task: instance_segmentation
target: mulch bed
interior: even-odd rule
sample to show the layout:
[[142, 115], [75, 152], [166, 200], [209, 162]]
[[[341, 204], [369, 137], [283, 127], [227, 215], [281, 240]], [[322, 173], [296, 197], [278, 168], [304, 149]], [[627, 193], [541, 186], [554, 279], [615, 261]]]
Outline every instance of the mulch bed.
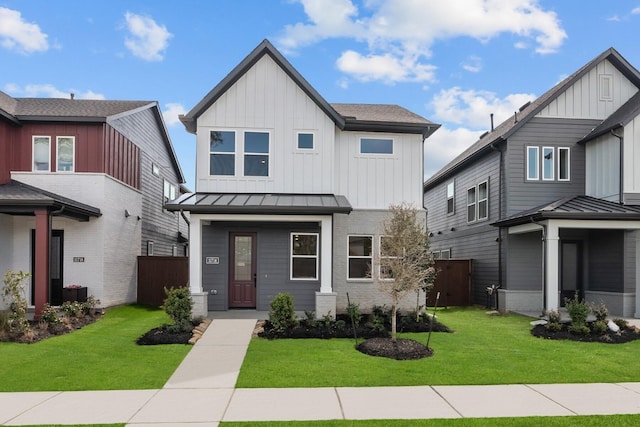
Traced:
[[372, 356], [384, 357], [399, 360], [413, 360], [433, 356], [433, 351], [417, 341], [409, 339], [398, 339], [394, 342], [391, 338], [370, 338], [358, 345], [356, 349], [365, 354]]
[[80, 317], [65, 317], [61, 323], [55, 323], [47, 324], [32, 320], [29, 322], [30, 326], [30, 332], [23, 334], [0, 333], [0, 342], [35, 343], [51, 337], [66, 334], [98, 321], [102, 316], [102, 312], [97, 312], [92, 315], [88, 314]]
[[188, 344], [192, 336], [192, 332], [179, 332], [175, 333], [167, 331], [165, 327], [159, 327], [152, 329], [137, 339], [136, 343], [140, 345], [150, 345], [173, 344]]
[[569, 323], [564, 323], [560, 331], [552, 331], [544, 327], [544, 325], [537, 325], [532, 328], [531, 333], [533, 336], [545, 339], [560, 340], [568, 340], [586, 342], [596, 342], [616, 344], [624, 343], [640, 339], [640, 331], [633, 327], [624, 328], [617, 332], [608, 331], [603, 334], [597, 334], [593, 333], [586, 335], [582, 335], [571, 333], [568, 329]]

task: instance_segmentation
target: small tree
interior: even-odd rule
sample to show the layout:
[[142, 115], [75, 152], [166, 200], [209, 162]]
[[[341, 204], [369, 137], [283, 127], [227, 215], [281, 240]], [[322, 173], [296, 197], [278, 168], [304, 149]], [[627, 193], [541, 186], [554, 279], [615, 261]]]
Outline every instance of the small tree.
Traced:
[[22, 334], [29, 332], [30, 326], [27, 317], [27, 301], [25, 295], [24, 282], [31, 274], [21, 271], [15, 271], [9, 270], [5, 273], [4, 280], [4, 288], [2, 294], [2, 299], [8, 307], [10, 313], [8, 317], [8, 324], [10, 332]]
[[397, 340], [397, 329], [396, 320], [399, 301], [406, 295], [413, 292], [418, 293], [422, 290], [429, 291], [433, 285], [436, 273], [434, 266], [434, 261], [429, 249], [428, 235], [425, 228], [418, 219], [418, 210], [412, 206], [406, 204], [390, 205], [391, 218], [383, 221], [380, 256], [377, 263], [379, 267], [379, 275], [372, 274], [381, 290], [390, 296], [392, 300], [391, 331], [393, 341]]
[[165, 287], [164, 289], [167, 296], [162, 307], [169, 317], [173, 320], [173, 324], [168, 326], [168, 330], [173, 333], [190, 331], [192, 327], [192, 317], [193, 301], [192, 301], [189, 288], [185, 287], [173, 288], [168, 289]]

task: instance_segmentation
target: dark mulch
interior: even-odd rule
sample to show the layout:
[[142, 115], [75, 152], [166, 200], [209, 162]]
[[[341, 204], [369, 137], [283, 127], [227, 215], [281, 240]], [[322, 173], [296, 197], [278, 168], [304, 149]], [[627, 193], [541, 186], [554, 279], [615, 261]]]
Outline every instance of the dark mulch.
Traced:
[[414, 360], [429, 357], [433, 355], [433, 351], [417, 341], [409, 339], [398, 339], [394, 342], [391, 338], [371, 338], [363, 342], [356, 347], [358, 351], [371, 356], [385, 357], [397, 360]]
[[19, 333], [4, 332], [0, 333], [0, 342], [36, 343], [45, 339], [64, 334], [70, 333], [85, 326], [93, 323], [99, 320], [102, 316], [101, 311], [94, 314], [88, 314], [77, 317], [64, 317], [60, 323], [46, 323], [34, 320], [29, 322], [30, 331], [25, 333]]
[[617, 332], [608, 331], [603, 334], [592, 333], [587, 335], [582, 335], [571, 333], [568, 329], [569, 323], [564, 323], [561, 330], [557, 331], [552, 331], [548, 329], [543, 325], [537, 325], [532, 328], [531, 333], [533, 336], [545, 339], [562, 340], [568, 340], [586, 342], [596, 342], [618, 344], [629, 342], [635, 340], [640, 339], [640, 332], [636, 328], [630, 327], [624, 328]]
[[192, 331], [184, 332], [171, 332], [167, 330], [165, 326], [163, 326], [152, 329], [137, 339], [136, 343], [139, 345], [150, 345], [173, 344], [188, 344], [188, 343], [192, 336]]

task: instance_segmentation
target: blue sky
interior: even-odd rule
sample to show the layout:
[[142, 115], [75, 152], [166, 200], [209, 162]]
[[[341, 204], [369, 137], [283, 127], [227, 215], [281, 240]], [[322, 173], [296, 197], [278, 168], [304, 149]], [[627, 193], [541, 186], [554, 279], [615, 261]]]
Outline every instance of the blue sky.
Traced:
[[494, 112], [496, 125], [606, 49], [613, 46], [632, 64], [640, 69], [640, 1], [616, 0], [547, 1], [525, 0], [191, 0], [83, 1], [61, 0], [0, 1], [0, 89], [14, 97], [66, 97], [72, 91], [77, 98], [158, 100], [189, 187], [193, 190], [195, 163], [195, 136], [186, 132], [176, 116], [189, 110], [261, 41], [267, 37], [328, 102], [399, 104], [443, 126], [425, 142], [425, 178], [434, 173], [490, 128], [489, 114]]

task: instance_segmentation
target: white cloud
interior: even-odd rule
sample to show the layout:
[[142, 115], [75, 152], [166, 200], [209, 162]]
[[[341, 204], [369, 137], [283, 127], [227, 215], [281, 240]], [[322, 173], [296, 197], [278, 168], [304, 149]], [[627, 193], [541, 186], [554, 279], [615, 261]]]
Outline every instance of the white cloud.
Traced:
[[498, 98], [495, 93], [487, 91], [467, 90], [465, 91], [458, 87], [444, 89], [434, 96], [431, 105], [435, 113], [435, 119], [454, 124], [463, 125], [467, 127], [486, 130], [490, 129], [490, 114], [493, 113], [495, 126], [508, 118], [524, 104], [537, 98], [534, 94], [511, 94], [503, 98]]
[[640, 7], [635, 7], [637, 8], [632, 9], [631, 13], [634, 15], [640, 14]]
[[442, 126], [425, 141], [424, 168], [424, 178], [427, 179], [438, 171], [466, 149], [477, 140], [483, 132], [481, 131], [474, 131], [464, 128], [460, 128], [452, 129]]
[[418, 63], [415, 58], [400, 58], [396, 57], [391, 54], [363, 56], [355, 51], [346, 50], [337, 61], [337, 67], [342, 71], [353, 76], [360, 81], [364, 81], [381, 80], [387, 83], [415, 81], [433, 81], [435, 66], [422, 64]]
[[171, 127], [176, 125], [180, 123], [178, 116], [181, 114], [186, 114], [186, 110], [182, 104], [176, 103], [166, 103], [165, 107], [162, 111], [163, 118], [167, 126]]
[[101, 100], [105, 99], [105, 95], [89, 90], [83, 92], [73, 89], [67, 91], [61, 90], [50, 84], [29, 84], [23, 87], [12, 83], [5, 85], [5, 91], [13, 96], [20, 97], [33, 97], [56, 98], [70, 98], [70, 94], [73, 93], [76, 99], [88, 99]]
[[135, 56], [147, 61], [159, 61], [163, 59], [164, 52], [168, 46], [168, 40], [173, 36], [164, 25], [158, 25], [153, 19], [149, 17], [126, 12], [125, 17], [127, 28], [130, 34], [125, 40], [125, 45]]
[[9, 50], [15, 50], [19, 52], [27, 54], [40, 51], [46, 51], [49, 47], [47, 39], [47, 35], [43, 33], [38, 25], [24, 21], [19, 11], [6, 8], [0, 6], [0, 45]]
[[[433, 78], [433, 67], [425, 61], [431, 56], [431, 47], [435, 41], [466, 37], [485, 42], [504, 33], [513, 34], [518, 37], [514, 47], [521, 49], [531, 44], [538, 54], [554, 53], [562, 44], [567, 36], [555, 12], [544, 10], [536, 0], [448, 0], [444, 2], [405, 0], [366, 0], [360, 9], [350, 0], [294, 0], [302, 5], [309, 21], [286, 26], [278, 42], [280, 48], [290, 51], [328, 38], [350, 38], [367, 43], [368, 53], [343, 52], [339, 64], [349, 59], [357, 78], [389, 80], [393, 76], [414, 81], [428, 81]], [[368, 74], [362, 72], [362, 64], [374, 62], [384, 69]], [[397, 65], [406, 68], [403, 73], [394, 69]], [[349, 67], [342, 70], [349, 73]]]
[[467, 71], [475, 73], [481, 71], [483, 66], [482, 60], [479, 56], [471, 55], [462, 65], [463, 69]]

